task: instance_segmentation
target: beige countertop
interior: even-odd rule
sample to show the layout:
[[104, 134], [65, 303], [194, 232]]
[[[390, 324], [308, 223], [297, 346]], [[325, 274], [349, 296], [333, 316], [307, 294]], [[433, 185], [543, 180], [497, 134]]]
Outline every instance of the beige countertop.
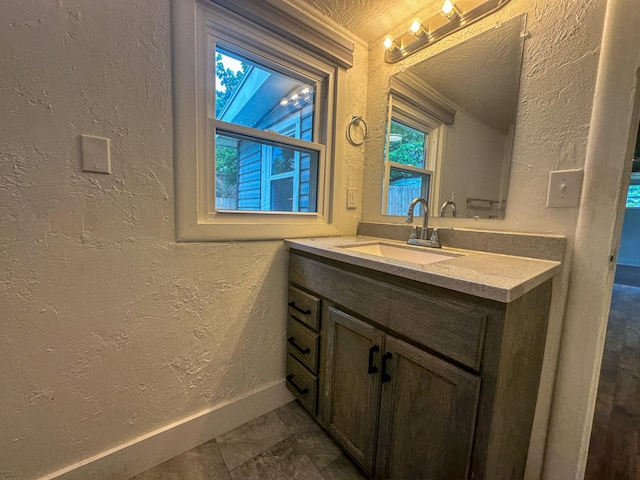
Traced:
[[[290, 239], [284, 241], [291, 248], [349, 264], [363, 267], [468, 294], [505, 303], [511, 302], [555, 275], [560, 271], [562, 262], [444, 247], [440, 249], [408, 245], [404, 242], [373, 237], [361, 236], [346, 236], [344, 237], [333, 237]], [[347, 246], [372, 244], [377, 242], [420, 251], [457, 255], [453, 258], [429, 264], [422, 264], [386, 258], [370, 254], [348, 250]]]

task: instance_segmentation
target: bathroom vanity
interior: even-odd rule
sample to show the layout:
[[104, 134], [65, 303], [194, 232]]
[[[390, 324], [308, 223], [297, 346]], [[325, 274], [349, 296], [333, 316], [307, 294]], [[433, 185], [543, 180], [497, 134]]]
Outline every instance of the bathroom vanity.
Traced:
[[[394, 258], [396, 249], [420, 252], [425, 248], [405, 246], [401, 243], [365, 237], [287, 240], [290, 249], [286, 384], [303, 405], [370, 477], [384, 479], [519, 479], [523, 477], [542, 363], [551, 295], [551, 279], [560, 269], [560, 262], [452, 249], [432, 252], [446, 258], [420, 263]], [[390, 245], [392, 253], [367, 253], [370, 246]]]

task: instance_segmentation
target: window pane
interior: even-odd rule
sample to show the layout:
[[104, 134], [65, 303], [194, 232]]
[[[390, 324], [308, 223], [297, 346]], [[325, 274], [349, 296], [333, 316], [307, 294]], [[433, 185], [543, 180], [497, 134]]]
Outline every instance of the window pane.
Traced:
[[240, 55], [216, 48], [216, 119], [231, 123], [262, 130], [267, 130], [300, 139], [312, 141], [315, 85], [307, 83], [259, 64]]
[[293, 211], [293, 185], [293, 177], [289, 177], [271, 181], [271, 204], [270, 206], [272, 211]]
[[389, 161], [414, 166], [420, 168], [425, 168], [425, 159], [427, 155], [426, 146], [427, 133], [412, 128], [392, 120], [389, 141]]
[[640, 208], [640, 172], [636, 172], [631, 174], [631, 180], [628, 192], [627, 200], [626, 205], [627, 208]]
[[216, 137], [216, 209], [221, 210], [303, 212], [317, 212], [317, 186], [319, 155], [317, 151], [300, 149], [281, 144], [276, 144], [233, 133], [219, 132]]
[[271, 175], [277, 175], [293, 171], [295, 167], [295, 151], [288, 149], [278, 148], [272, 147], [271, 164]]
[[[390, 168], [390, 174], [388, 194], [387, 215], [406, 215], [410, 204], [412, 200], [418, 197], [428, 198], [429, 182], [430, 175], [409, 172], [394, 168]], [[414, 215], [423, 215], [421, 207], [415, 206]]]

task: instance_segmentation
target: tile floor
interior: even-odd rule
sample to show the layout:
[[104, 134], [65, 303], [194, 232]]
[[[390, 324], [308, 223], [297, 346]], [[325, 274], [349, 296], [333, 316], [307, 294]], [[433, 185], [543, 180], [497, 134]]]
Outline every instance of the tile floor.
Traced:
[[362, 480], [366, 478], [304, 409], [294, 401], [243, 425], [135, 477], [130, 480], [234, 480], [238, 479], [247, 480], [257, 479], [264, 480]]

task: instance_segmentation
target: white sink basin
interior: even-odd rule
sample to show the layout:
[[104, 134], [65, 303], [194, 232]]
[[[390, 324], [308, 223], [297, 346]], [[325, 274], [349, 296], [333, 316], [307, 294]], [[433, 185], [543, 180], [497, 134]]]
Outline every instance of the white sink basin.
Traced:
[[406, 247], [398, 245], [393, 245], [385, 243], [376, 242], [376, 243], [349, 245], [341, 247], [352, 252], [358, 252], [381, 257], [424, 265], [438, 262], [454, 258], [460, 255], [455, 255], [419, 250], [415, 248]]

